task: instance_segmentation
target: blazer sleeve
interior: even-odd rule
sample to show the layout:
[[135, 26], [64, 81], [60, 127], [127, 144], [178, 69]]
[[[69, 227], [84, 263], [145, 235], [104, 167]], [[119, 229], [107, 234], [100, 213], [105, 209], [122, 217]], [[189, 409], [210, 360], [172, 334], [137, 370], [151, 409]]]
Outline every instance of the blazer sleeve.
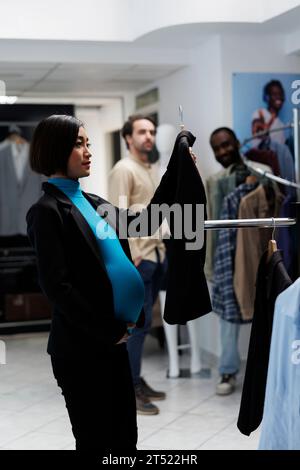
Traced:
[[55, 305], [59, 310], [73, 326], [79, 328], [93, 339], [97, 340], [108, 345], [112, 345], [118, 342], [126, 332], [126, 324], [108, 315], [105, 316], [105, 312], [101, 313], [101, 323], [96, 321], [100, 316], [95, 316], [95, 308], [89, 302], [72, 284], [69, 273], [64, 250], [63, 237], [63, 223], [58, 212], [53, 208], [36, 204], [32, 206], [27, 215], [27, 231], [31, 244], [36, 252], [38, 274], [40, 287], [51, 303]]

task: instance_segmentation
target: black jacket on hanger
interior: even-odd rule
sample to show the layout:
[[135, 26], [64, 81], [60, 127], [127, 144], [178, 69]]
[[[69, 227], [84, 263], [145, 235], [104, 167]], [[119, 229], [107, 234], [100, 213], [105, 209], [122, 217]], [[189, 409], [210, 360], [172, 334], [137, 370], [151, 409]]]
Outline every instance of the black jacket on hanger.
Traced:
[[[63, 192], [50, 183], [44, 183], [42, 187], [45, 193], [27, 213], [28, 236], [37, 256], [39, 280], [40, 286], [53, 305], [53, 316], [48, 344], [48, 354], [67, 357], [78, 355], [82, 358], [101, 351], [101, 349], [111, 347], [126, 333], [126, 324], [116, 319], [114, 313], [112, 287], [95, 237], [89, 225], [78, 209]], [[175, 240], [167, 288], [166, 320], [170, 319], [172, 323], [183, 323], [211, 311], [209, 295], [203, 271], [205, 247], [198, 251], [184, 252], [184, 240]], [[151, 204], [194, 203], [205, 203], [205, 194], [200, 175], [189, 153], [188, 146], [193, 145], [195, 138], [187, 131], [179, 133], [167, 170], [145, 212], [150, 215]], [[82, 192], [97, 211], [110, 222], [108, 208], [113, 206], [100, 197]], [[114, 208], [117, 212], [114, 229], [119, 237], [118, 213], [121, 215], [120, 225], [126, 219], [126, 229], [138, 214]], [[120, 242], [127, 257], [131, 260], [128, 239], [120, 237]]]
[[[170, 237], [168, 259], [168, 268], [164, 320], [170, 324], [183, 324], [211, 312], [212, 308], [204, 270], [206, 250], [206, 238], [204, 233], [204, 243], [202, 248], [197, 250], [186, 250], [187, 239], [183, 236], [181, 240]], [[204, 219], [207, 219], [206, 205], [207, 201], [204, 186], [198, 170], [194, 162], [190, 156], [189, 149], [195, 142], [195, 138], [189, 131], [182, 131], [177, 136], [172, 154], [166, 172], [163, 176], [161, 182], [150, 203], [155, 204], [168, 203], [169, 205], [178, 204], [183, 208], [185, 203], [193, 207], [193, 220], [195, 223], [195, 205], [204, 205]], [[172, 223], [169, 230], [174, 234]]]
[[258, 270], [256, 284], [256, 293], [253, 319], [243, 389], [237, 426], [241, 433], [248, 435], [259, 427], [262, 419], [264, 404], [269, 358], [275, 302], [278, 295], [292, 284], [292, 282], [285, 268], [280, 250], [274, 252], [268, 263], [267, 260], [268, 252], [264, 253], [261, 259]]

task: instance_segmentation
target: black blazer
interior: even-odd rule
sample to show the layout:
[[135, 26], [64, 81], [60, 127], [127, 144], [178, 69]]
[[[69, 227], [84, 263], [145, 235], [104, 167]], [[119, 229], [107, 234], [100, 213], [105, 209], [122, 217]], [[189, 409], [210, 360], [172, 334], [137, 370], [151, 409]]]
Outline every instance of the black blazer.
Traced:
[[[112, 287], [94, 235], [89, 225], [78, 209], [64, 193], [51, 183], [43, 183], [42, 187], [45, 193], [36, 204], [31, 207], [27, 214], [28, 236], [37, 256], [37, 262], [39, 281], [42, 290], [53, 305], [53, 315], [47, 351], [53, 355], [73, 356], [77, 354], [81, 357], [87, 353], [112, 346], [126, 333], [126, 324], [116, 319], [114, 313]], [[95, 209], [100, 208], [100, 214], [106, 216], [101, 211], [101, 204], [110, 204], [100, 197], [82, 192]], [[119, 239], [122, 247], [128, 257], [132, 262], [128, 241], [124, 239]]]
[[[50, 354], [73, 357], [77, 355], [81, 357], [112, 347], [126, 333], [126, 324], [116, 319], [114, 315], [113, 296], [112, 287], [94, 235], [88, 223], [76, 207], [63, 192], [49, 182], [42, 185], [45, 194], [32, 206], [27, 215], [28, 235], [37, 256], [37, 263], [40, 287], [53, 305], [53, 316], [47, 350]], [[183, 241], [174, 240], [175, 244], [172, 253], [172, 273], [167, 282], [167, 300], [165, 314], [170, 323], [182, 323], [202, 315], [210, 311], [210, 301], [203, 269], [205, 258], [205, 247], [200, 250], [185, 253]], [[140, 236], [152, 235], [157, 229], [162, 220], [157, 221], [157, 226], [151, 223], [151, 204], [165, 204], [198, 202], [206, 203], [204, 188], [199, 174], [188, 152], [188, 145], [193, 145], [195, 139], [187, 130], [178, 134], [168, 168], [147, 208], [143, 211], [149, 221], [147, 233], [143, 232]], [[114, 208], [117, 212], [116, 224], [112, 224], [118, 236], [121, 229], [128, 235], [127, 230], [131, 222], [139, 215], [127, 210], [121, 210]], [[100, 197], [82, 192], [97, 211], [110, 222], [106, 209], [114, 207]], [[128, 242], [126, 238], [119, 239], [126, 256], [132, 261]], [[138, 325], [142, 324], [143, 310]], [[119, 214], [121, 225], [117, 224]]]

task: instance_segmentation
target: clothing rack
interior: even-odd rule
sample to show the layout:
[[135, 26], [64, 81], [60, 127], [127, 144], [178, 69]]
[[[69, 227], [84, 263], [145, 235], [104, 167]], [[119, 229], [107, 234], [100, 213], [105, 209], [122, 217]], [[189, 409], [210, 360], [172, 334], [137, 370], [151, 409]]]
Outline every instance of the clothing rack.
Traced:
[[226, 220], [228, 219], [220, 220], [206, 220], [204, 223], [204, 230], [218, 230], [222, 229], [243, 228], [248, 228], [252, 227], [261, 228], [274, 228], [291, 226], [296, 224], [296, 219], [290, 218], [262, 218], [260, 219], [234, 219]]
[[243, 161], [243, 162], [251, 172], [256, 174], [259, 176], [263, 176], [267, 178], [283, 185], [295, 188], [299, 190], [300, 190], [300, 184], [291, 181], [272, 174], [272, 173], [265, 171], [264, 172], [261, 168], [255, 167], [254, 168], [253, 164], [250, 164], [248, 159], [242, 154], [241, 154]]
[[254, 173], [260, 176], [264, 176], [269, 179], [286, 186], [293, 187], [297, 190], [297, 198], [300, 202], [300, 119], [299, 108], [293, 108], [293, 122], [280, 127], [259, 132], [250, 137], [245, 139], [242, 143], [240, 148], [244, 147], [247, 143], [257, 138], [265, 136], [282, 130], [290, 129], [294, 129], [294, 146], [295, 168], [296, 182], [293, 182], [264, 171], [257, 167], [247, 164], [248, 163], [247, 159], [242, 153], [243, 161], [248, 168]]
[[270, 129], [263, 131], [258, 132], [254, 134], [250, 137], [245, 139], [244, 140], [241, 145], [241, 148], [245, 146], [248, 143], [257, 138], [262, 137], [263, 137], [270, 134], [271, 133], [275, 133], [283, 130], [290, 129], [294, 128], [294, 123], [289, 123], [281, 127]]

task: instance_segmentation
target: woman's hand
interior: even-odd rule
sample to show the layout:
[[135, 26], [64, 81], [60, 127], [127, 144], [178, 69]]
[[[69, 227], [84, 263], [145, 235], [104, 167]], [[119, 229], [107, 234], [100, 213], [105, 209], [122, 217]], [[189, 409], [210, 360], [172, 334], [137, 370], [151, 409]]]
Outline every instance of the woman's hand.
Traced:
[[195, 167], [197, 170], [199, 174], [200, 174], [199, 170], [197, 166], [196, 158], [197, 158], [193, 151], [192, 150], [191, 146], [190, 148], [189, 146], [189, 151], [194, 163]]
[[121, 344], [126, 343], [129, 337], [131, 336], [132, 332], [131, 330], [136, 327], [136, 324], [134, 323], [127, 323], [127, 331], [121, 339], [116, 343], [117, 345]]
[[192, 150], [191, 146], [190, 148], [189, 146], [189, 151], [192, 158], [195, 164], [196, 164], [196, 156]]
[[141, 263], [143, 259], [142, 256], [137, 256], [139, 257], [135, 258], [134, 263], [135, 267], [136, 267]]

